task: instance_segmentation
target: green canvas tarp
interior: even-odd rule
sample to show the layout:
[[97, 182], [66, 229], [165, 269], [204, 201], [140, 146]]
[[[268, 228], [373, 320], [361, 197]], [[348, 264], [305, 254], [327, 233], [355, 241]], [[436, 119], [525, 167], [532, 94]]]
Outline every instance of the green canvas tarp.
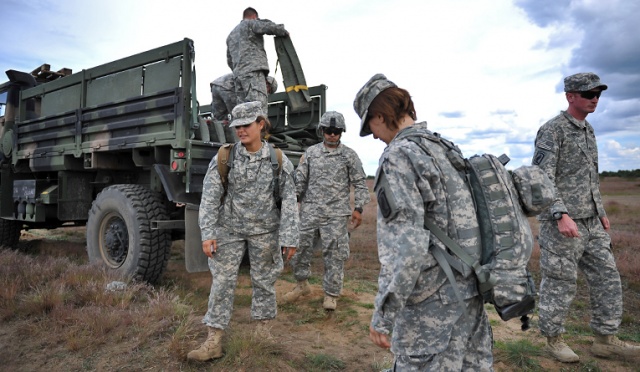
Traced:
[[307, 110], [311, 102], [311, 99], [301, 65], [291, 39], [288, 35], [287, 37], [275, 37], [274, 40], [279, 63], [283, 77], [286, 92], [289, 98], [289, 102], [290, 108], [293, 113], [301, 111]]

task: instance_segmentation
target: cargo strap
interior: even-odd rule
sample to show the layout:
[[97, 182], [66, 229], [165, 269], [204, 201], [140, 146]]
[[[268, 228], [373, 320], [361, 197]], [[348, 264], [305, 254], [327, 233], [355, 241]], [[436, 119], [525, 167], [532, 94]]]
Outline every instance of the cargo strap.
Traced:
[[288, 93], [292, 91], [298, 92], [302, 90], [308, 90], [308, 87], [305, 85], [294, 85], [296, 86], [292, 86], [286, 87], [286, 92]]

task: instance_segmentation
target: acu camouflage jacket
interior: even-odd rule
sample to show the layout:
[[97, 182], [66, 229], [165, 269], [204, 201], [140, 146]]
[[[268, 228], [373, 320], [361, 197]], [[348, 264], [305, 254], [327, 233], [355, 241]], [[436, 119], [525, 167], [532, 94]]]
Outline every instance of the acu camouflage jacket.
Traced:
[[286, 36], [287, 32], [282, 24], [276, 24], [270, 20], [262, 19], [256, 20], [242, 20], [231, 32], [226, 41], [227, 47], [227, 62], [236, 77], [243, 76], [250, 72], [259, 71], [269, 72], [267, 55], [264, 46], [264, 35]]
[[555, 199], [550, 208], [548, 213], [543, 213], [538, 216], [539, 220], [552, 220], [552, 214], [558, 212], [567, 212], [572, 219], [585, 218], [596, 216], [601, 217], [606, 216], [599, 188], [598, 163], [598, 152], [593, 127], [586, 121], [580, 122], [564, 111], [543, 125], [538, 131], [535, 143], [535, 152], [533, 157], [532, 164], [540, 166], [547, 174], [555, 187]]
[[333, 150], [328, 149], [322, 142], [307, 149], [295, 171], [296, 193], [299, 197], [301, 202], [301, 213], [309, 213], [323, 217], [344, 216], [350, 216], [352, 212], [350, 206], [350, 187], [354, 185], [355, 208], [361, 208], [371, 200], [366, 183], [366, 177], [360, 159], [354, 150], [342, 144]]
[[273, 183], [274, 177], [267, 143], [263, 142], [263, 148], [255, 154], [250, 154], [243, 145], [234, 146], [235, 152], [233, 166], [228, 173], [228, 189], [222, 205], [221, 198], [224, 191], [217, 165], [217, 154], [211, 161], [203, 183], [203, 190], [199, 213], [199, 222], [202, 240], [216, 240], [219, 229], [225, 229], [239, 235], [254, 235], [279, 230], [279, 242], [282, 247], [297, 247], [299, 238], [298, 228], [299, 222], [293, 177], [293, 166], [290, 160], [283, 154], [280, 178], [280, 194], [282, 198], [281, 210], [278, 210], [273, 193]]

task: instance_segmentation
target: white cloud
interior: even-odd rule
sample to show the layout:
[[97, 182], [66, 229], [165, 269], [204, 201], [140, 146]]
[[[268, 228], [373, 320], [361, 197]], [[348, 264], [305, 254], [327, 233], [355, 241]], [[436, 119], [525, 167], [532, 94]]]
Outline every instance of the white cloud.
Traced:
[[[115, 0], [109, 1], [81, 0], [25, 2], [5, 0], [3, 11], [6, 30], [13, 29], [15, 42], [4, 43], [0, 56], [0, 69], [31, 70], [43, 63], [50, 63], [53, 69], [68, 67], [78, 71], [189, 37], [194, 40], [198, 81], [198, 98], [201, 103], [208, 103], [210, 81], [228, 72], [225, 41], [229, 32], [240, 20], [243, 9], [251, 5], [265, 18], [284, 24], [290, 33], [303, 66], [308, 85], [327, 84], [327, 109], [339, 111], [345, 115], [348, 128], [342, 141], [360, 154], [367, 174], [375, 174], [378, 158], [386, 145], [370, 137], [359, 138], [359, 119], [351, 107], [355, 93], [373, 74], [381, 72], [412, 94], [419, 119], [428, 121], [430, 128], [457, 142], [467, 155], [484, 152], [513, 154], [512, 163], [527, 161], [533, 150], [533, 141], [538, 127], [567, 106], [560, 91], [564, 74], [577, 49], [582, 46], [583, 32], [575, 17], [558, 18], [556, 13], [539, 13], [536, 20], [530, 12], [540, 8], [538, 2], [518, 1], [519, 8], [509, 0], [412, 0], [384, 1], [332, 0], [313, 3], [290, 0], [271, 2], [255, 0], [252, 4], [198, 0], [184, 0], [177, 3], [164, 0]], [[615, 86], [612, 81], [608, 95], [611, 112], [621, 116], [610, 119], [602, 111], [596, 114], [591, 124], [619, 128], [618, 124], [634, 113], [633, 103], [614, 105], [615, 93], [633, 85]], [[638, 147], [640, 128], [624, 127], [631, 148]], [[272, 74], [276, 68], [276, 58], [272, 40], [268, 36], [265, 40]], [[581, 2], [572, 1], [566, 12], [588, 10]], [[626, 20], [632, 15], [616, 12], [608, 5], [607, 10]], [[623, 74], [610, 76], [613, 82], [625, 81]], [[497, 130], [495, 137], [486, 138], [486, 134]], [[624, 7], [621, 1], [612, 6]]]

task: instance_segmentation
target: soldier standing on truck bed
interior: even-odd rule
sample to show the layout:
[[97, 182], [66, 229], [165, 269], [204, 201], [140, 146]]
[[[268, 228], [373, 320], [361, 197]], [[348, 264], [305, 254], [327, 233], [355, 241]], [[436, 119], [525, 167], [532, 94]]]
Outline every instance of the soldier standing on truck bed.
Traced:
[[[239, 140], [236, 135], [234, 130], [229, 127], [229, 116], [237, 102], [233, 72], [214, 79], [210, 84], [212, 96], [211, 109], [212, 117], [214, 121], [215, 125], [222, 125], [227, 142], [234, 143]], [[266, 79], [267, 92], [269, 95], [277, 91], [278, 85], [276, 79], [271, 76], [267, 76]]]
[[264, 47], [264, 35], [288, 36], [289, 34], [282, 24], [277, 24], [269, 20], [259, 19], [257, 11], [250, 7], [243, 11], [243, 20], [231, 32], [226, 40], [227, 48], [227, 62], [234, 75], [237, 103], [260, 101], [263, 105], [263, 112], [267, 113], [268, 94], [265, 79], [269, 70], [267, 56]]
[[[323, 142], [315, 145], [306, 150], [295, 172], [296, 192], [300, 205], [300, 248], [292, 260], [295, 278], [298, 282], [295, 288], [284, 295], [284, 301], [291, 302], [310, 293], [308, 279], [311, 275], [310, 267], [316, 235], [321, 243], [325, 269], [323, 287], [325, 294], [323, 308], [327, 310], [335, 310], [343, 284], [344, 272], [344, 263], [349, 256], [349, 238], [347, 226], [349, 218], [353, 227], [357, 228], [362, 221], [363, 206], [371, 200], [365, 181], [366, 177], [360, 160], [355, 151], [340, 142], [341, 135], [347, 129], [343, 115], [335, 111], [329, 111], [322, 116], [319, 125], [323, 135]], [[354, 186], [355, 208], [351, 212], [350, 201], [350, 187]]]
[[[277, 314], [275, 283], [284, 266], [283, 255], [288, 259], [292, 257], [298, 244], [298, 226], [299, 222], [293, 176], [294, 169], [290, 160], [282, 153], [282, 168], [276, 173], [272, 167], [270, 144], [260, 139], [269, 128], [268, 120], [261, 110], [261, 102], [250, 102], [237, 105], [232, 112], [233, 120], [230, 126], [235, 129], [240, 141], [231, 147], [227, 163], [229, 167], [224, 186], [218, 166], [218, 154], [212, 159], [204, 180], [199, 215], [203, 252], [209, 257], [208, 263], [212, 276], [212, 282], [207, 312], [202, 321], [208, 328], [208, 339], [197, 349], [189, 352], [187, 359], [203, 361], [222, 357], [221, 339], [230, 322], [239, 267], [246, 250], [250, 261], [252, 290], [251, 318], [257, 322], [256, 334], [261, 338], [270, 338], [270, 322]], [[276, 199], [276, 189], [280, 205]]]

